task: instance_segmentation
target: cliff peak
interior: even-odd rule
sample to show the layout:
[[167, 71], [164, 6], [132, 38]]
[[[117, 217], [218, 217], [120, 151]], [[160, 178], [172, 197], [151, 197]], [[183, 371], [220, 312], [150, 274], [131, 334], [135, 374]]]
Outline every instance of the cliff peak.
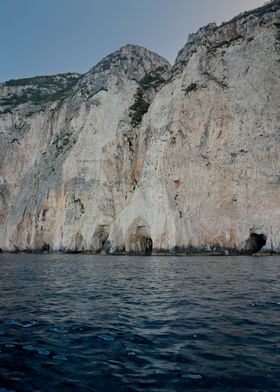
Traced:
[[108, 55], [90, 69], [89, 73], [100, 73], [107, 72], [111, 74], [121, 74], [126, 76], [127, 78], [136, 80], [138, 82], [148, 73], [155, 70], [159, 67], [165, 66], [169, 69], [171, 68], [171, 64], [166, 59], [152, 51], [144, 47], [128, 43], [117, 50]]

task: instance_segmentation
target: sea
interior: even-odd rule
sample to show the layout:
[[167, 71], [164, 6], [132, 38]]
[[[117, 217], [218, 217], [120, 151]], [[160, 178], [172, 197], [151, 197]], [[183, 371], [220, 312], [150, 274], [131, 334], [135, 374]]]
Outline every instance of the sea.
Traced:
[[129, 256], [110, 256], [55, 254], [0, 254], [0, 392], [21, 391], [96, 391], [116, 392], [131, 391], [156, 391], [280, 392], [280, 257], [240, 257], [206, 256], [184, 257], [162, 256], [155, 257]]

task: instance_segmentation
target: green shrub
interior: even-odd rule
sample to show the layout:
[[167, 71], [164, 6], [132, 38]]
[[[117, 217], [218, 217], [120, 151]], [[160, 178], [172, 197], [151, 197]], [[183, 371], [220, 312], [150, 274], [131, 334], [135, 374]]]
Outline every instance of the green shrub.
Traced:
[[145, 113], [147, 113], [150, 104], [144, 100], [142, 91], [139, 87], [135, 95], [135, 101], [133, 105], [130, 108], [131, 114], [130, 112], [132, 126], [134, 127], [140, 124]]
[[70, 95], [78, 81], [79, 78], [71, 76], [66, 76], [62, 81], [57, 79], [56, 76], [44, 76], [40, 77], [37, 77], [26, 79], [11, 80], [5, 83], [5, 85], [10, 86], [25, 86], [26, 88], [19, 94], [14, 94], [9, 97], [3, 98], [0, 101], [0, 105], [7, 105], [15, 107], [21, 104], [28, 103], [35, 105], [39, 105], [44, 104], [49, 102], [53, 102], [57, 101], [62, 102]]
[[165, 82], [165, 80], [162, 76], [162, 68], [160, 67], [159, 66], [156, 70], [146, 74], [142, 79], [140, 82], [140, 85], [143, 90], [147, 90], [151, 88], [158, 88], [161, 84]]

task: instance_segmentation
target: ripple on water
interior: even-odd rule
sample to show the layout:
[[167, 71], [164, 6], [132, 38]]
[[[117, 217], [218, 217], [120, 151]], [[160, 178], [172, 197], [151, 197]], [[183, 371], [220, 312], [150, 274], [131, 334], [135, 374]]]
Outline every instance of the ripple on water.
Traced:
[[56, 360], [64, 361], [68, 361], [67, 357], [63, 355], [59, 354], [55, 355], [52, 357], [52, 358]]
[[180, 376], [183, 378], [195, 380], [199, 380], [202, 379], [202, 376], [198, 374], [184, 374]]
[[22, 327], [25, 328], [29, 328], [34, 326], [38, 324], [38, 322], [36, 321], [29, 321], [28, 323], [24, 324], [22, 324]]
[[115, 339], [113, 336], [109, 335], [99, 335], [98, 338], [105, 341], [114, 341]]
[[38, 354], [47, 356], [47, 355], [51, 354], [49, 353], [51, 352], [43, 347], [38, 347], [31, 345], [25, 345], [22, 347], [24, 350], [31, 351], [37, 351], [38, 353]]
[[3, 325], [16, 326], [20, 326], [24, 328], [28, 328], [33, 327], [33, 326], [38, 324], [38, 322], [36, 321], [30, 320], [32, 321], [25, 322], [18, 320], [5, 320], [3, 323]]
[[[19, 255], [0, 255], [0, 277], [6, 276], [0, 284], [0, 392], [27, 390], [54, 391], [128, 391], [139, 392], [145, 390], [161, 392], [182, 391], [240, 391], [253, 392], [260, 391], [279, 392], [280, 379], [279, 372], [280, 355], [279, 348], [279, 259], [253, 260], [249, 258], [210, 258], [133, 258], [100, 258], [96, 256], [54, 256], [34, 255], [26, 256], [26, 261]], [[263, 284], [261, 280], [264, 275], [275, 282]], [[27, 270], [32, 272], [32, 282], [26, 275]]]
[[144, 345], [150, 345], [148, 346], [154, 345], [154, 342], [151, 340], [145, 337], [138, 334], [135, 334], [129, 338], [132, 341], [137, 344]]
[[46, 355], [46, 356], [50, 354], [50, 351], [42, 347], [38, 347], [36, 348], [38, 353], [41, 355]]
[[55, 328], [50, 328], [50, 331], [53, 332], [60, 334], [66, 334], [70, 331], [67, 328], [63, 327], [53, 327]]
[[2, 323], [5, 325], [11, 325], [22, 326], [22, 322], [21, 322], [17, 320], [6, 320]]

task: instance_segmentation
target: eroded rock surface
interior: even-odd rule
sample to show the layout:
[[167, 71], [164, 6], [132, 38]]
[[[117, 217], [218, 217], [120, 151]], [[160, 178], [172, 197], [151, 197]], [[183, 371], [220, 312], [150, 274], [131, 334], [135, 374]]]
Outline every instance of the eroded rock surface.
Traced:
[[166, 60], [145, 48], [127, 45], [104, 59], [85, 75], [69, 74], [12, 81], [0, 85], [0, 248], [4, 251], [25, 250], [48, 250], [140, 253], [147, 254], [161, 252], [218, 251], [253, 253], [261, 249], [280, 252], [280, 5], [278, 0], [249, 13], [245, 13], [218, 27], [214, 24], [210, 24], [189, 37], [189, 41], [180, 52], [172, 69]]

